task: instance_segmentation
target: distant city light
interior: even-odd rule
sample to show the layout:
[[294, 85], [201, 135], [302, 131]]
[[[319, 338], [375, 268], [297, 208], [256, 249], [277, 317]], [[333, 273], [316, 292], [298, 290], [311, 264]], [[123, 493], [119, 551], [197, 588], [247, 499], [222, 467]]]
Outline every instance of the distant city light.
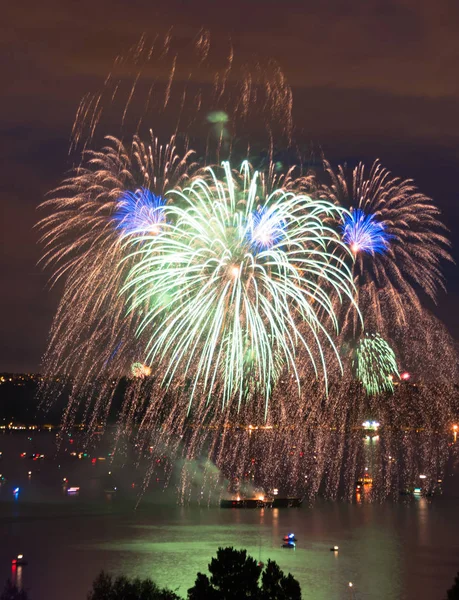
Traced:
[[137, 362], [136, 362], [131, 365], [131, 374], [134, 378], [138, 378], [142, 379], [151, 375], [151, 368], [147, 365]]
[[370, 421], [368, 420], [362, 423], [362, 427], [365, 429], [373, 430], [377, 430], [380, 426], [380, 423], [376, 421]]

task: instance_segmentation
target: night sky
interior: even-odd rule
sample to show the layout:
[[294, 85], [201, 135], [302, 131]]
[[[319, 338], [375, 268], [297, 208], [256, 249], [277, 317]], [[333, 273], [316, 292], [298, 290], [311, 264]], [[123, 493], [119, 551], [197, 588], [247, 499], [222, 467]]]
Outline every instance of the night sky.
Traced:
[[[36, 2], [16, 0], [3, 7], [0, 28], [1, 99], [0, 126], [1, 277], [0, 371], [38, 371], [59, 292], [48, 288], [48, 276], [37, 264], [40, 254], [36, 229], [37, 207], [47, 192], [57, 185], [72, 164], [68, 154], [70, 133], [79, 100], [86, 92], [96, 89], [109, 71], [114, 57], [135, 43], [143, 31], [151, 35], [173, 28], [172, 33], [185, 41], [192, 40], [201, 27], [209, 28], [213, 40], [231, 39], [236, 55], [250, 61], [253, 56], [277, 59], [293, 89], [296, 138], [325, 154], [333, 162], [380, 159], [395, 175], [414, 178], [420, 190], [435, 199], [451, 232], [454, 258], [458, 263], [457, 234], [459, 230], [459, 190], [458, 186], [459, 140], [459, 3], [455, 0], [329, 0], [204, 2], [200, 0], [157, 2], [153, 0], [110, 1], [106, 0], [57, 0]], [[449, 294], [440, 296], [436, 312], [459, 339], [459, 316], [456, 309], [459, 292], [459, 272], [455, 266], [446, 267]]]

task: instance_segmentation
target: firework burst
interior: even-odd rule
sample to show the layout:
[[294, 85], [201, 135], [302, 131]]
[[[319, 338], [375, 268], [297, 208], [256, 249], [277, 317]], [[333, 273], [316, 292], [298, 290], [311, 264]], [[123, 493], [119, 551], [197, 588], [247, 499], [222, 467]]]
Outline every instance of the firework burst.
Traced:
[[164, 223], [164, 201], [160, 196], [156, 196], [149, 190], [145, 188], [139, 188], [134, 192], [126, 191], [118, 201], [114, 219], [118, 227], [124, 234], [129, 235], [143, 234], [147, 233], [154, 235], [159, 233]]
[[366, 215], [361, 209], [356, 209], [344, 215], [342, 230], [343, 236], [343, 240], [350, 248], [354, 255], [363, 252], [369, 253], [374, 256], [375, 253], [382, 254], [386, 252], [388, 247], [390, 237], [385, 233], [385, 225], [376, 221], [374, 215]]
[[[124, 235], [146, 227], [149, 233], [162, 225], [162, 199], [169, 186], [178, 186], [185, 181], [195, 166], [191, 160], [193, 153], [185, 147], [182, 154], [177, 151], [174, 137], [168, 144], [162, 145], [151, 135], [150, 143], [145, 143], [135, 136], [130, 149], [114, 138], [108, 138], [108, 145], [99, 152], [87, 152], [87, 164], [81, 167], [53, 193], [53, 198], [43, 203], [42, 208], [49, 213], [39, 224], [43, 232], [42, 241], [45, 246], [44, 263], [54, 269], [52, 282], [65, 281], [62, 297], [52, 326], [51, 335], [45, 359], [45, 372], [73, 376], [74, 392], [65, 417], [72, 420], [74, 412], [71, 403], [77, 403], [80, 389], [82, 395], [89, 395], [87, 385], [101, 377], [116, 377], [128, 371], [129, 365], [139, 359], [139, 344], [134, 335], [138, 322], [136, 315], [127, 313], [124, 301], [119, 292], [125, 281], [130, 263], [125, 262], [122, 242]], [[109, 404], [109, 398], [100, 392], [100, 406], [92, 413], [94, 420], [102, 417]]]
[[[458, 375], [454, 343], [443, 326], [420, 306], [419, 289], [432, 298], [444, 283], [439, 269], [441, 259], [448, 259], [448, 244], [435, 206], [408, 181], [397, 180], [376, 161], [369, 171], [360, 164], [349, 179], [342, 166], [335, 172], [325, 163], [330, 182], [317, 193], [312, 179], [273, 161], [274, 145], [290, 144], [293, 129], [291, 89], [277, 64], [238, 66], [231, 45], [210, 60], [210, 35], [202, 29], [192, 46], [183, 51], [183, 43], [169, 34], [150, 43], [145, 36], [124, 56], [118, 56], [101, 89], [82, 98], [72, 132], [72, 148], [83, 150], [83, 163], [44, 205], [48, 215], [41, 221], [46, 263], [54, 269], [53, 282], [64, 286], [44, 363], [45, 377], [73, 382], [61, 432], [79, 418], [90, 432], [106, 420], [117, 382], [129, 375], [118, 390], [125, 390], [114, 446], [122, 453], [124, 433], [134, 442], [139, 461], [144, 453], [151, 462], [145, 484], [158, 467], [152, 456], [168, 454], [171, 464], [182, 456], [189, 464], [205, 454], [234, 486], [255, 482], [268, 491], [281, 486], [286, 494], [354, 498], [356, 481], [371, 462], [374, 498], [395, 497], [422, 472], [436, 483], [447, 457], [446, 440], [436, 455], [437, 429], [450, 427]], [[118, 111], [119, 128], [113, 131], [124, 140], [158, 119], [185, 135], [182, 149], [177, 150], [176, 138], [162, 146], [153, 135], [146, 143], [136, 136], [126, 145], [111, 136], [101, 152], [85, 151], [101, 135], [108, 110], [111, 125]], [[264, 167], [256, 174], [246, 162], [238, 173], [228, 167], [198, 170], [185, 137], [197, 140], [201, 165], [220, 163], [221, 157], [252, 157]], [[392, 402], [381, 402], [380, 394], [391, 391], [389, 375], [398, 373], [395, 357], [383, 338], [392, 340], [399, 362], [413, 377], [396, 385]], [[382, 423], [381, 440], [362, 443], [360, 426], [370, 415]], [[406, 422], [424, 428], [424, 443], [404, 435]], [[191, 474], [183, 471], [179, 497], [185, 502], [191, 495]], [[363, 337], [359, 306], [367, 329], [381, 334]], [[152, 71], [170, 74], [152, 81]], [[50, 385], [48, 399], [58, 396]]]
[[[369, 170], [361, 162], [354, 170], [350, 179], [344, 167], [340, 166], [335, 172], [328, 162], [324, 163], [330, 182], [322, 188], [322, 196], [333, 202], [351, 210], [350, 215], [344, 217], [343, 239], [351, 248], [355, 256], [353, 271], [358, 294], [357, 300], [367, 326], [382, 332], [387, 331], [388, 323], [406, 327], [407, 313], [414, 308], [421, 311], [418, 289], [435, 301], [438, 288], [444, 288], [444, 281], [440, 269], [441, 260], [451, 260], [448, 250], [449, 243], [445, 235], [446, 229], [438, 219], [439, 210], [430, 199], [418, 191], [412, 181], [396, 178], [376, 160]], [[357, 324], [354, 318], [352, 325], [355, 332]]]
[[[224, 406], [236, 396], [239, 404], [250, 391], [249, 380], [255, 381], [267, 404], [274, 384], [283, 368], [292, 372], [299, 384], [297, 356], [299, 346], [306, 350], [316, 373], [320, 368], [326, 375], [326, 366], [321, 345], [323, 339], [338, 353], [323, 323], [328, 317], [337, 331], [338, 324], [330, 295], [334, 292], [350, 300], [354, 297], [351, 273], [341, 256], [344, 246], [335, 230], [326, 223], [340, 214], [340, 209], [325, 201], [314, 201], [307, 196], [280, 188], [266, 195], [262, 179], [245, 161], [239, 174], [232, 173], [229, 163], [223, 163], [223, 178], [210, 168], [181, 192], [172, 192], [174, 203], [164, 206], [166, 225], [159, 235], [134, 237], [136, 247], [127, 258], [132, 265], [126, 287], [133, 312], [143, 312], [138, 333], [149, 337], [146, 353], [148, 362], [163, 365], [165, 384], [177, 377], [192, 378], [191, 400], [199, 388], [205, 390], [208, 396], [220, 390]], [[301, 332], [300, 323], [307, 326], [320, 357], [317, 365], [308, 338]]]
[[398, 376], [398, 369], [395, 354], [387, 342], [379, 334], [366, 334], [359, 342], [355, 352], [353, 363], [356, 377], [363, 385], [368, 395], [378, 395], [387, 391], [394, 392], [393, 379], [394, 375]]

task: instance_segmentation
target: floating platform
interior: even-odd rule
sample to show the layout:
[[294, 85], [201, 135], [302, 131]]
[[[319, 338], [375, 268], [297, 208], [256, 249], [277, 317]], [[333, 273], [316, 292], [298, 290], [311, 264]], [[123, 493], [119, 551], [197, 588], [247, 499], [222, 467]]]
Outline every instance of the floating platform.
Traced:
[[270, 507], [275, 508], [299, 508], [303, 502], [301, 498], [276, 498], [272, 502]]
[[296, 508], [300, 507], [302, 503], [302, 499], [298, 498], [279, 498], [262, 500], [255, 498], [245, 498], [241, 499], [221, 499], [220, 504], [220, 508]]
[[222, 499], [220, 502], [220, 508], [264, 508], [267, 504], [265, 501], [257, 499], [249, 498], [251, 499], [235, 499], [237, 500], [229, 499]]

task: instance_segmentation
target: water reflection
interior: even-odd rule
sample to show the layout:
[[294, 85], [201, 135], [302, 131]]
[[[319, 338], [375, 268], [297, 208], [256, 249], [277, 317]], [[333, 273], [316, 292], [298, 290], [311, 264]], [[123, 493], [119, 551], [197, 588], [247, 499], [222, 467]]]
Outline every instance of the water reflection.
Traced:
[[[349, 594], [348, 583], [352, 580], [355, 597], [370, 600], [418, 598], [428, 600], [449, 587], [457, 569], [451, 558], [457, 549], [455, 532], [451, 525], [456, 518], [455, 478], [441, 475], [445, 485], [444, 496], [399, 496], [403, 481], [425, 474], [428, 482], [444, 468], [442, 446], [452, 442], [452, 435], [447, 438], [380, 431], [378, 439], [368, 440], [356, 435], [344, 453], [345, 462], [353, 467], [355, 474], [351, 480], [352, 502], [323, 501], [305, 502], [300, 509], [224, 509], [175, 505], [175, 494], [152, 489], [135, 512], [136, 490], [132, 490], [133, 468], [122, 469], [114, 463], [111, 476], [118, 491], [109, 499], [105, 493], [107, 467], [82, 461], [43, 461], [40, 473], [34, 473], [29, 485], [23, 485], [28, 477], [28, 463], [21, 459], [13, 444], [10, 461], [8, 450], [10, 440], [1, 437], [3, 450], [2, 469], [6, 479], [0, 490], [1, 513], [0, 526], [0, 577], [3, 581], [11, 574], [11, 549], [24, 550], [30, 560], [20, 580], [35, 598], [78, 600], [85, 597], [93, 578], [101, 568], [134, 576], [153, 577], [161, 585], [175, 585], [184, 596], [197, 572], [204, 570], [219, 546], [246, 548], [253, 557], [265, 563], [270, 557], [300, 580], [305, 600], [344, 598]], [[294, 552], [281, 548], [282, 537], [292, 531], [298, 539]], [[62, 493], [63, 471], [70, 486], [81, 485], [80, 495], [72, 497]], [[355, 477], [367, 473], [373, 482], [363, 484], [359, 493], [355, 493]], [[20, 498], [14, 502], [12, 486], [17, 483], [21, 488]], [[388, 497], [388, 491], [395, 491], [391, 497], [402, 502], [376, 501]], [[319, 462], [324, 453], [316, 445], [316, 456]], [[329, 552], [334, 545], [339, 546], [339, 553]], [[413, 467], [412, 461], [419, 461], [419, 467]], [[66, 471], [56, 467], [62, 463]]]

